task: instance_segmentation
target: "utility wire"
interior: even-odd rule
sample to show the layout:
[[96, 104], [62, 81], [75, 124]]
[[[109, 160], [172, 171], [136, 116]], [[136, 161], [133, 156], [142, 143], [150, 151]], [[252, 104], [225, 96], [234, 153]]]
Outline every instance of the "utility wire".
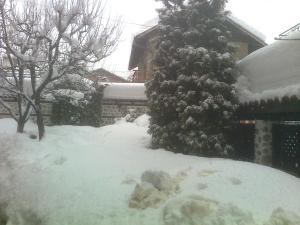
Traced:
[[138, 24], [139, 23], [135, 23], [123, 21], [121, 22], [132, 25], [139, 26], [147, 28], [152, 28], [153, 26]]

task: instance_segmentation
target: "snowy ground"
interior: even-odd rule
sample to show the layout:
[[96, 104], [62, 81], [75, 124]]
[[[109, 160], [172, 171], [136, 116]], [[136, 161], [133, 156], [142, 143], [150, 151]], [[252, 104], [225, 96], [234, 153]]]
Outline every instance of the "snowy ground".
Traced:
[[47, 127], [47, 136], [41, 143], [28, 137], [31, 133], [35, 132], [32, 124], [27, 125], [27, 134], [21, 135], [15, 134], [15, 123], [9, 119], [0, 120], [0, 224], [2, 214], [9, 216], [9, 225], [111, 225], [247, 225], [300, 225], [300, 179], [270, 168], [249, 163], [218, 159], [209, 159], [175, 154], [162, 150], [152, 150], [148, 148], [151, 137], [146, 134], [148, 118], [143, 115], [132, 124], [121, 120], [114, 125], [98, 128], [65, 126]]

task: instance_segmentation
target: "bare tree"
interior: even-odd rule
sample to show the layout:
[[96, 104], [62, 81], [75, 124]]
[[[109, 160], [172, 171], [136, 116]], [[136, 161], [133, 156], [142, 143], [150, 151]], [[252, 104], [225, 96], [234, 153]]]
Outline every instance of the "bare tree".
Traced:
[[[116, 46], [120, 36], [121, 30], [121, 24], [120, 19], [109, 19], [104, 16], [104, 7], [101, 0], [51, 0], [43, 2], [28, 0], [21, 3], [16, 0], [0, 0], [0, 54], [5, 58], [9, 65], [7, 68], [3, 68], [3, 72], [1, 76], [0, 88], [17, 95], [18, 111], [16, 114], [0, 97], [0, 104], [8, 110], [13, 118], [18, 122], [18, 132], [23, 132], [25, 123], [28, 118], [32, 109], [36, 112], [39, 134], [39, 139], [43, 138], [45, 131], [41, 108], [41, 98], [44, 90], [50, 83], [68, 74], [82, 74], [89, 64], [98, 62], [112, 53]], [[31, 93], [26, 93], [24, 84], [29, 80], [31, 88]]]

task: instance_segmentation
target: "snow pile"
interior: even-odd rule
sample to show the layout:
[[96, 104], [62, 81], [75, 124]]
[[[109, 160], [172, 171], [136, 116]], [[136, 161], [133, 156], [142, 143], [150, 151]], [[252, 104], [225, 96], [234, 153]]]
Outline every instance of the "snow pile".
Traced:
[[[198, 224], [213, 225], [217, 224], [230, 225], [299, 225], [300, 199], [300, 179], [277, 170], [254, 164], [229, 160], [197, 157], [171, 153], [161, 149], [153, 150], [148, 148], [151, 141], [147, 131], [149, 117], [144, 115], [132, 123], [128, 123], [123, 119], [112, 125], [100, 128], [67, 126], [58, 126], [48, 127], [45, 139], [41, 142], [29, 138], [29, 134], [36, 133], [35, 127], [30, 123], [26, 125], [26, 134], [15, 134], [16, 123], [12, 120], [0, 119], [0, 219], [7, 217], [10, 225], [56, 225], [69, 224], [76, 225], [89, 224], [168, 225], [193, 225]], [[130, 207], [131, 199], [135, 199], [134, 208]]]
[[183, 198], [180, 198], [169, 202], [165, 208], [163, 212], [164, 225], [194, 225], [198, 224], [213, 225], [219, 224], [226, 225], [254, 225], [255, 223], [253, 218], [251, 214], [243, 211], [237, 207], [231, 204], [220, 204], [219, 202], [209, 199], [204, 198], [198, 195], [194, 195]]
[[274, 210], [272, 214], [268, 223], [265, 224], [268, 225], [299, 225], [300, 223], [300, 217], [294, 213], [292, 212], [288, 212], [280, 208], [279, 208], [275, 210]]
[[169, 174], [163, 171], [146, 171], [142, 174], [141, 179], [142, 183], [136, 185], [135, 189], [131, 196], [129, 203], [129, 207], [133, 208], [137, 208], [144, 209], [150, 207], [157, 207], [167, 200], [170, 195], [176, 193], [179, 189], [179, 183], [180, 179], [175, 178], [177, 177], [172, 178]]
[[138, 117], [134, 122], [136, 125], [141, 127], [148, 128], [149, 124], [149, 120], [148, 122], [149, 116], [145, 114], [143, 115]]
[[265, 47], [258, 50], [246, 57], [238, 63], [238, 68], [242, 76], [247, 78], [248, 85], [247, 89], [243, 91], [244, 88], [243, 83], [237, 83], [241, 90], [241, 101], [268, 99], [272, 99], [276, 97], [291, 96], [295, 95], [300, 97], [300, 62], [299, 64], [300, 56], [300, 49], [299, 40], [294, 40], [300, 38], [300, 32], [294, 32], [287, 37], [286, 40], [279, 40]]
[[145, 94], [145, 88], [144, 83], [103, 83], [106, 84], [106, 88], [104, 90], [104, 99], [117, 99], [136, 100], [147, 100], [147, 98]]

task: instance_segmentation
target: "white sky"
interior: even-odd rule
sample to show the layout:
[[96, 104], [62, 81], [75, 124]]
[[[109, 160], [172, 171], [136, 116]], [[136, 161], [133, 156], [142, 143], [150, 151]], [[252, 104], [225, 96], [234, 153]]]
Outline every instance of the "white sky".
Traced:
[[[300, 15], [299, 11], [300, 5], [300, 0], [228, 0], [227, 9], [231, 11], [233, 15], [237, 17], [266, 35], [267, 44], [273, 42], [274, 38], [284, 31], [300, 22]], [[108, 0], [106, 9], [109, 10], [112, 15], [121, 15], [124, 21], [124, 30], [119, 44], [117, 49], [113, 54], [103, 61], [101, 66], [121, 76], [128, 76], [128, 67], [131, 45], [134, 35], [146, 28], [134, 24], [144, 24], [157, 16], [156, 9], [160, 5], [154, 0]]]

